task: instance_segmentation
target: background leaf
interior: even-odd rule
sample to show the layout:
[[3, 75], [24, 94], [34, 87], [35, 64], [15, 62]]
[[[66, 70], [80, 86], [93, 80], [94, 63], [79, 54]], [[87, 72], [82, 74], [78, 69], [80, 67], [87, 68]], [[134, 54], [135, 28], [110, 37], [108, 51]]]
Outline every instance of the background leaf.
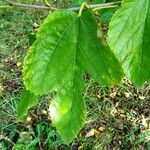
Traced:
[[150, 33], [149, 35], [150, 29], [150, 1], [148, 0], [124, 0], [121, 8], [114, 15], [110, 24], [110, 27], [108, 35], [108, 39], [110, 46], [122, 64], [124, 70], [126, 74], [133, 83], [138, 87], [140, 87], [144, 82], [149, 80], [150, 78]]
[[[66, 81], [68, 80], [68, 84], [67, 84], [59, 91], [54, 99], [51, 103], [49, 108], [53, 124], [56, 126], [58, 132], [61, 136], [64, 142], [69, 144], [73, 139], [74, 138], [76, 137], [83, 126], [85, 121], [86, 111], [84, 102], [83, 97], [81, 93], [81, 89], [83, 88], [82, 74], [81, 70], [77, 67], [77, 69], [75, 70], [72, 82], [70, 82], [67, 78]], [[70, 74], [67, 75], [70, 76]]]
[[87, 71], [94, 79], [102, 85], [109, 86], [117, 84], [121, 81], [123, 74], [123, 72], [120, 65], [118, 61], [108, 46], [109, 45], [103, 45], [99, 38], [98, 40], [97, 33], [98, 25], [96, 20], [94, 14], [90, 12], [86, 13], [83, 13], [82, 17], [80, 20], [79, 39], [79, 48], [81, 56], [81, 62], [83, 69]]
[[39, 101], [38, 96], [36, 96], [29, 91], [28, 91], [25, 89], [24, 89], [21, 94], [21, 96], [20, 100], [18, 104], [18, 114], [17, 112], [18, 116], [18, 119], [24, 119], [22, 118], [28, 114], [28, 109], [32, 107], [38, 103]]

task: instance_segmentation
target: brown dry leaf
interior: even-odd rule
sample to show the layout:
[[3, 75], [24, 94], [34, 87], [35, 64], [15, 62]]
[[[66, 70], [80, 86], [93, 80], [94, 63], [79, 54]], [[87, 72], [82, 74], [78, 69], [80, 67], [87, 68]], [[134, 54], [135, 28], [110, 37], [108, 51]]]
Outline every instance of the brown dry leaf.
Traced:
[[91, 129], [90, 131], [86, 133], [85, 137], [87, 138], [93, 136], [97, 136], [95, 137], [99, 136], [100, 132], [95, 129]]
[[131, 97], [131, 94], [127, 92], [124, 92], [125, 97], [128, 99], [132, 98]]
[[142, 125], [146, 128], [148, 128], [148, 125], [147, 120], [144, 115], [142, 115], [142, 119], [141, 122], [142, 120]]
[[43, 115], [46, 115], [47, 113], [47, 111], [43, 109], [42, 112]]
[[139, 98], [140, 100], [144, 100], [146, 98], [143, 96], [139, 96]]
[[116, 96], [117, 92], [112, 92], [111, 94], [110, 92], [110, 96], [113, 100]]
[[0, 68], [1, 70], [4, 66], [1, 62], [0, 64]]
[[38, 28], [40, 26], [38, 24], [34, 22], [33, 25], [33, 27]]
[[17, 63], [17, 67], [19, 67], [23, 64], [20, 62], [19, 62]]
[[101, 95], [97, 95], [97, 99], [100, 99], [101, 97]]
[[104, 132], [105, 128], [103, 127], [99, 127], [99, 131], [102, 132]]
[[27, 122], [31, 122], [32, 118], [31, 117], [27, 117], [26, 121], [27, 119]]

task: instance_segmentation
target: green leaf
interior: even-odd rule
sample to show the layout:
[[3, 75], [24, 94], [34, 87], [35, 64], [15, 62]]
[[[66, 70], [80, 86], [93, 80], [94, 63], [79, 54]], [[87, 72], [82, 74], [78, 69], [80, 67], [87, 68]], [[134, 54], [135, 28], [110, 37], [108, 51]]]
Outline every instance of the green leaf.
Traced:
[[16, 150], [23, 150], [25, 148], [24, 144], [18, 143], [16, 143], [13, 148]]
[[30, 33], [29, 35], [28, 33], [28, 39], [30, 47], [34, 42], [35, 42], [36, 38], [35, 34]]
[[122, 70], [118, 61], [107, 45], [104, 46], [100, 40], [100, 39], [97, 38], [97, 32], [98, 26], [97, 22], [93, 13], [88, 12], [83, 14], [81, 19], [80, 20], [80, 25], [79, 32], [80, 34], [78, 35], [80, 58], [83, 69], [87, 71], [94, 79], [102, 85], [110, 86], [113, 85], [118, 84], [122, 78], [123, 74]]
[[122, 64], [125, 73], [134, 84], [138, 87], [140, 87], [144, 82], [149, 80], [150, 78], [150, 33], [149, 35], [150, 29], [150, 1], [148, 0], [124, 0], [121, 8], [114, 15], [110, 24], [110, 27], [108, 35], [108, 41], [110, 46], [119, 60]]
[[[79, 67], [78, 68], [78, 64], [76, 64], [76, 67], [72, 75], [68, 74], [68, 78], [65, 80], [68, 81], [64, 86], [64, 88], [60, 89], [57, 94], [53, 101], [51, 103], [50, 108], [49, 108], [53, 124], [56, 126], [58, 132], [65, 143], [69, 143], [73, 140], [72, 139], [76, 137], [80, 130], [83, 126], [85, 121], [86, 111], [84, 102], [82, 97], [81, 90], [83, 87], [83, 81], [81, 80], [82, 76], [82, 73]], [[69, 81], [70, 76], [72, 76], [72, 82]]]
[[110, 22], [113, 15], [118, 8], [111, 8], [109, 9], [103, 9], [99, 11], [100, 17], [101, 15], [101, 19], [104, 23], [108, 24]]
[[63, 81], [63, 77], [65, 77], [66, 72], [70, 72], [74, 63], [74, 55], [76, 44], [76, 40], [75, 38], [77, 34], [76, 30], [76, 17], [77, 17], [76, 13], [75, 13], [71, 11], [57, 11], [54, 13], [49, 15], [39, 30], [40, 30], [38, 34], [37, 35], [37, 39], [28, 52], [26, 57], [25, 59], [25, 63], [23, 71], [24, 73], [24, 79], [26, 87], [32, 91], [33, 93], [42, 95], [48, 92], [50, 92], [60, 86], [62, 81]]
[[26, 88], [33, 92], [34, 94], [39, 95], [45, 94], [54, 90], [54, 88], [57, 92], [57, 94], [50, 106], [50, 110], [53, 122], [62, 138], [67, 143], [71, 142], [72, 139], [77, 136], [84, 123], [85, 117], [86, 112], [84, 102], [82, 98], [81, 92], [83, 88], [83, 83], [82, 79], [83, 71], [86, 71], [92, 75], [99, 83], [107, 85], [111, 85], [119, 83], [122, 77], [122, 70], [116, 58], [110, 50], [108, 46], [104, 46], [97, 37], [97, 30], [98, 26], [95, 17], [91, 11], [84, 12], [83, 16], [78, 17], [76, 13], [71, 11], [65, 10], [60, 10], [62, 11], [57, 11], [49, 15], [41, 27], [37, 36], [37, 39], [27, 53], [24, 64], [24, 70], [23, 68], [24, 77], [24, 81]]
[[117, 60], [109, 48], [102, 45], [100, 41], [97, 37], [97, 23], [95, 17], [89, 13], [84, 17], [86, 18], [81, 17], [77, 17], [77, 14], [71, 11], [58, 11], [52, 14], [50, 14], [41, 27], [39, 32], [37, 36], [37, 40], [29, 50], [25, 59], [24, 68], [23, 73], [24, 71], [24, 82], [27, 88], [37, 95], [39, 94], [41, 95], [50, 92], [55, 89], [61, 86], [62, 82], [65, 77], [66, 72], [70, 72], [70, 70], [74, 64], [75, 59], [74, 58], [74, 53], [76, 53], [83, 56], [77, 61], [80, 61], [84, 70], [85, 70], [92, 74], [97, 81], [103, 84], [110, 85], [116, 84], [121, 81], [122, 75], [122, 71], [119, 64]]
[[24, 119], [22, 118], [28, 114], [28, 109], [32, 107], [37, 104], [39, 100], [38, 97], [39, 96], [36, 96], [25, 89], [24, 89], [21, 94], [21, 98], [18, 104], [18, 114], [17, 112], [18, 116], [18, 119]]

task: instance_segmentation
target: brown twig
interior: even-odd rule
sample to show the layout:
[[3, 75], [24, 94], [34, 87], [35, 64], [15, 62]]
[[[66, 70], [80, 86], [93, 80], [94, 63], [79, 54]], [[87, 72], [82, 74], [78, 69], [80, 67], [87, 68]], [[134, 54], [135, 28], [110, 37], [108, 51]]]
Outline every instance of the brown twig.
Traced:
[[[25, 8], [28, 9], [37, 9], [52, 10], [58, 10], [63, 8], [58, 8], [50, 6], [51, 7], [48, 6], [40, 5], [26, 4], [22, 3], [14, 2], [10, 0], [4, 0], [6, 3], [12, 6]], [[121, 1], [117, 1], [119, 2], [114, 2], [99, 4], [94, 4], [89, 6], [92, 8], [98, 8], [98, 7], [100, 8], [103, 7], [101, 8], [105, 7], [109, 6], [108, 7], [110, 6], [119, 5], [121, 4]], [[75, 11], [80, 9], [80, 7], [71, 7], [66, 9], [71, 10]]]

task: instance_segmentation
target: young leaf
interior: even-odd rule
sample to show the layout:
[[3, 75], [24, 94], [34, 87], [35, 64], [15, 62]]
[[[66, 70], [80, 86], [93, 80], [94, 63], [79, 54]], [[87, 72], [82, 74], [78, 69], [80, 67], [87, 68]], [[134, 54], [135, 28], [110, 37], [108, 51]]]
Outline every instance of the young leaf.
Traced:
[[37, 104], [39, 100], [38, 97], [39, 96], [36, 96], [25, 89], [24, 89], [21, 94], [21, 98], [18, 105], [18, 114], [17, 112], [18, 116], [18, 119], [24, 119], [22, 118], [28, 114], [28, 109], [32, 107]]
[[139, 87], [146, 81], [150, 79], [150, 33], [149, 35], [150, 29], [150, 1], [148, 0], [124, 0], [121, 8], [117, 11], [113, 17], [111, 22], [110, 23], [110, 27], [108, 35], [108, 41], [110, 45], [110, 46], [122, 64], [124, 70], [126, 74], [133, 83], [138, 87]]

